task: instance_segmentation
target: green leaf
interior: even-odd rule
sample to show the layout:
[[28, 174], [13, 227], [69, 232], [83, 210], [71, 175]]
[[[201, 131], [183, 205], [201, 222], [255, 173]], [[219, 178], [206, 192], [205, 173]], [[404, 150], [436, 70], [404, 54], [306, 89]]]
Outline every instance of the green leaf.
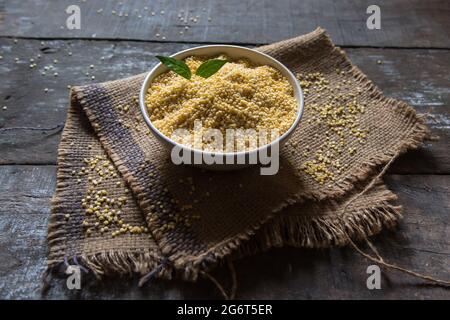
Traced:
[[176, 58], [161, 56], [156, 56], [157, 60], [158, 59], [168, 68], [179, 75], [189, 80], [191, 77], [191, 72], [189, 68], [183, 61], [175, 59]]
[[207, 78], [211, 76], [221, 69], [223, 65], [227, 63], [227, 60], [213, 59], [211, 59], [201, 64], [196, 71], [196, 75], [201, 76], [199, 77]]

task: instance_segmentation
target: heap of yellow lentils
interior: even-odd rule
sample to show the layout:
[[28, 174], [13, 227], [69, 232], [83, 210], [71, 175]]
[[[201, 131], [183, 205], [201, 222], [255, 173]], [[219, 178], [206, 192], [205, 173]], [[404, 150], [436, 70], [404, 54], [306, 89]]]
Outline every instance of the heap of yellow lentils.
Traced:
[[[362, 102], [358, 102], [358, 96], [362, 93], [362, 89], [350, 80], [343, 80], [339, 85], [332, 87], [329, 86], [329, 81], [319, 72], [305, 74], [296, 74], [299, 80], [302, 88], [307, 99], [307, 107], [313, 109], [313, 116], [306, 121], [309, 123], [324, 126], [325, 134], [326, 138], [323, 144], [314, 154], [310, 154], [310, 147], [306, 146], [302, 156], [310, 158], [303, 163], [301, 169], [308, 174], [316, 181], [321, 184], [335, 180], [336, 174], [341, 174], [346, 165], [342, 164], [336, 157], [346, 151], [351, 156], [355, 155], [357, 151], [356, 147], [348, 147], [347, 137], [351, 136], [355, 137], [360, 144], [365, 143], [368, 132], [367, 130], [359, 128], [359, 116], [365, 112], [366, 103]], [[336, 69], [336, 74], [345, 75], [344, 71]], [[356, 93], [348, 92], [356, 87]]]
[[[219, 71], [209, 78], [205, 79], [194, 74], [190, 80], [184, 78], [171, 71], [165, 73], [157, 77], [151, 84], [145, 99], [151, 121], [164, 135], [170, 137], [175, 130], [181, 128], [193, 133], [194, 121], [201, 121], [202, 129], [219, 129], [225, 137], [226, 129], [243, 129], [268, 130], [277, 129], [280, 135], [290, 128], [295, 119], [298, 106], [293, 94], [293, 88], [285, 77], [277, 70], [272, 67], [264, 65], [255, 65], [248, 61], [243, 59], [231, 61], [228, 57], [221, 55], [215, 59], [226, 59], [231, 62], [226, 63]], [[186, 63], [193, 72], [205, 61], [212, 58], [193, 56], [185, 59]]]

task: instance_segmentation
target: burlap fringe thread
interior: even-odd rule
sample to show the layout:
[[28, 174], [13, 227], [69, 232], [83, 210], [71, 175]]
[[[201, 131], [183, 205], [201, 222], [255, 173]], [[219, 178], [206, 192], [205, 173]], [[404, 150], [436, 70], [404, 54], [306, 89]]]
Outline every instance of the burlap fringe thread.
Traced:
[[[368, 238], [371, 234], [376, 234], [384, 227], [390, 228], [395, 226], [400, 215], [398, 207], [386, 203], [383, 207], [362, 210], [347, 220], [343, 218], [344, 214], [338, 218], [320, 218], [296, 217], [288, 216], [280, 219], [263, 233], [256, 237], [253, 241], [244, 244], [239, 240], [231, 246], [238, 248], [237, 256], [250, 254], [285, 245], [290, 245], [304, 247], [312, 247], [312, 243], [321, 243], [324, 248], [331, 245], [342, 246], [348, 244], [358, 253], [369, 260], [382, 266], [389, 270], [396, 270], [439, 286], [450, 287], [450, 281], [441, 280], [386, 262], [381, 256]], [[131, 276], [135, 274], [142, 274], [150, 268], [150, 272], [139, 280], [139, 286], [144, 286], [157, 273], [165, 273], [165, 278], [172, 279], [172, 271], [169, 263], [158, 263], [155, 256], [149, 253], [136, 253], [112, 251], [88, 256], [75, 257], [71, 259], [74, 264], [87, 268], [96, 278], [101, 279], [102, 277], [119, 273]], [[222, 285], [206, 271], [200, 271], [201, 275], [209, 280], [214, 284], [225, 299], [234, 299], [237, 291], [237, 276], [231, 259], [227, 258], [227, 262], [232, 280], [231, 294], [227, 294]], [[376, 181], [382, 176], [397, 156], [394, 156], [391, 160], [363, 191], [349, 201], [344, 209], [344, 213], [351, 203], [374, 186]], [[375, 258], [365, 252], [356, 245], [352, 238], [366, 241], [369, 246], [376, 256]], [[44, 274], [44, 280], [43, 293], [49, 288], [48, 276], [61, 265], [58, 263], [48, 268]], [[292, 222], [294, 218], [296, 223], [286, 230], [286, 218]]]
[[[407, 142], [399, 152], [391, 157], [379, 174], [374, 178], [362, 192], [348, 202], [342, 215], [337, 217], [318, 217], [288, 216], [280, 218], [268, 228], [254, 237], [253, 241], [247, 242], [254, 234], [243, 234], [223, 248], [214, 257], [214, 263], [236, 250], [236, 256], [245, 255], [285, 245], [304, 247], [327, 247], [331, 245], [342, 246], [349, 244], [354, 250], [367, 259], [384, 267], [389, 270], [396, 270], [439, 286], [450, 287], [450, 281], [440, 280], [390, 263], [386, 263], [368, 239], [368, 237], [379, 232], [384, 227], [393, 228], [401, 216], [399, 212], [400, 207], [391, 205], [387, 202], [381, 207], [362, 210], [356, 213], [349, 219], [344, 219], [345, 211], [354, 200], [372, 188], [377, 180], [383, 175], [395, 159], [406, 149], [417, 148], [422, 141], [417, 138]], [[89, 255], [75, 256], [71, 258], [72, 263], [88, 269], [96, 278], [101, 279], [102, 277], [119, 273], [131, 276], [137, 274], [147, 274], [139, 280], [142, 287], [156, 272], [160, 278], [172, 279], [174, 271], [170, 265], [158, 263], [157, 257], [150, 253], [136, 253], [112, 251]], [[237, 280], [235, 271], [230, 259], [227, 260], [228, 265], [233, 283], [230, 294], [227, 294], [222, 285], [206, 271], [201, 270], [200, 274], [214, 284], [225, 299], [234, 299], [237, 288]], [[49, 266], [44, 274], [44, 280], [43, 293], [49, 288], [49, 275], [55, 272], [63, 262], [58, 262]], [[58, 224], [55, 220], [50, 226], [48, 237], [50, 243], [59, 239]], [[352, 239], [365, 240], [376, 256], [371, 256], [358, 247]], [[354, 181], [363, 179], [373, 172], [366, 169], [354, 174]], [[386, 157], [372, 160], [375, 161], [367, 166], [374, 168], [379, 164], [386, 162]], [[425, 136], [428, 132], [425, 127], [419, 126], [416, 130]], [[64, 178], [71, 178], [67, 176], [57, 180], [64, 184]], [[286, 224], [292, 226], [286, 231]], [[410, 107], [405, 104], [400, 107]], [[294, 199], [291, 203], [298, 202]]]
[[[208, 253], [200, 255], [194, 260], [185, 263], [183, 278], [192, 280], [196, 280], [197, 273], [195, 271], [198, 266], [202, 266], [205, 271], [234, 252], [238, 253], [248, 249], [247, 244], [249, 239], [254, 238], [255, 231], [261, 229], [270, 219], [271, 223], [275, 214], [292, 204], [299, 203], [309, 200], [318, 200], [336, 198], [342, 196], [355, 187], [355, 183], [366, 180], [375, 173], [378, 166], [388, 163], [406, 151], [419, 148], [424, 140], [431, 135], [422, 118], [419, 118], [409, 135], [402, 139], [397, 151], [388, 153], [381, 156], [373, 157], [356, 170], [345, 180], [337, 184], [339, 191], [333, 195], [325, 190], [314, 194], [300, 193], [288, 199], [274, 210], [274, 214], [256, 225], [250, 230], [235, 236], [233, 240], [228, 239], [221, 244], [214, 247], [214, 254]], [[385, 227], [393, 227], [400, 216], [399, 207], [387, 205], [385, 207], [377, 208], [356, 214], [356, 218], [343, 221], [337, 217], [330, 218], [326, 217], [312, 218], [292, 217], [297, 226], [303, 223], [298, 233], [294, 231], [287, 235], [298, 235], [300, 242], [284, 243], [289, 245], [313, 247], [324, 247], [328, 244], [340, 246], [348, 244], [348, 235], [353, 236], [358, 240], [365, 239], [381, 230], [381, 218], [386, 218]], [[376, 100], [372, 103], [388, 103], [393, 105], [394, 110], [403, 115], [410, 121], [417, 120], [416, 112], [404, 102], [384, 97], [381, 91], [364, 75], [360, 69], [353, 65], [343, 50], [337, 47], [333, 49], [341, 53], [344, 58], [338, 68], [344, 70], [349, 69], [359, 86], [364, 89]], [[254, 242], [248, 245], [262, 250], [271, 246], [273, 242], [267, 242], [272, 236], [272, 240], [281, 239], [285, 234], [284, 227], [281, 222], [275, 223], [274, 230], [265, 229], [261, 241]], [[119, 160], [115, 154], [109, 154], [115, 161]], [[323, 33], [323, 29], [319, 28], [313, 33]], [[319, 239], [319, 243], [314, 243], [311, 239]], [[311, 38], [311, 43], [317, 40]], [[358, 223], [365, 226], [363, 229]], [[329, 36], [325, 35], [331, 43]]]
[[[398, 207], [386, 203], [381, 207], [362, 210], [349, 219], [345, 219], [345, 211], [354, 200], [372, 188], [398, 156], [408, 149], [414, 149], [420, 146], [424, 138], [429, 137], [429, 132], [424, 123], [419, 121], [412, 131], [416, 134], [409, 136], [394, 154], [387, 154], [382, 157], [373, 158], [339, 186], [342, 192], [335, 197], [340, 196], [353, 187], [355, 182], [363, 180], [371, 175], [378, 166], [387, 163], [376, 177], [372, 179], [366, 188], [347, 203], [343, 214], [337, 217], [314, 217], [286, 216], [254, 236], [254, 231], [243, 233], [217, 251], [214, 256], [207, 259], [201, 255], [198, 261], [191, 262], [193, 266], [202, 265], [204, 270], [200, 270], [200, 274], [214, 283], [225, 298], [234, 298], [237, 287], [236, 273], [229, 258], [228, 263], [233, 281], [231, 293], [227, 294], [219, 282], [207, 273], [207, 266], [215, 265], [219, 261], [234, 252], [238, 256], [284, 245], [290, 245], [304, 247], [327, 247], [331, 245], [339, 246], [350, 245], [353, 249], [364, 257], [390, 270], [396, 270], [434, 284], [448, 288], [450, 281], [441, 280], [406, 269], [392, 264], [387, 264], [367, 238], [380, 231], [381, 227], [393, 227], [401, 216]], [[173, 277], [174, 270], [169, 263], [162, 263], [151, 253], [134, 252], [136, 253], [111, 251], [92, 255], [82, 255], [71, 258], [76, 264], [88, 268], [92, 274], [98, 278], [119, 273], [131, 275], [138, 274], [146, 274], [140, 281], [141, 285], [145, 284], [155, 272], [161, 277], [169, 279]], [[383, 97], [381, 91], [356, 67], [352, 65], [344, 53], [345, 59], [340, 68], [350, 67], [355, 80], [381, 102], [384, 100], [394, 104], [397, 110], [412, 119], [415, 115], [415, 111], [405, 103]], [[302, 195], [288, 200], [279, 210], [294, 203], [308, 199], [320, 200], [330, 195], [325, 192], [318, 195]], [[57, 271], [63, 262], [52, 261], [44, 274], [44, 290], [48, 288], [49, 276]], [[59, 241], [58, 221], [52, 221], [49, 227], [48, 242]], [[358, 247], [352, 239], [365, 240], [375, 255], [374, 257], [366, 253]], [[71, 177], [58, 175], [58, 185]], [[190, 267], [186, 266], [187, 279], [196, 279], [189, 276], [192, 271]], [[288, 218], [292, 226], [286, 231], [286, 222]], [[262, 223], [258, 228], [263, 228]]]

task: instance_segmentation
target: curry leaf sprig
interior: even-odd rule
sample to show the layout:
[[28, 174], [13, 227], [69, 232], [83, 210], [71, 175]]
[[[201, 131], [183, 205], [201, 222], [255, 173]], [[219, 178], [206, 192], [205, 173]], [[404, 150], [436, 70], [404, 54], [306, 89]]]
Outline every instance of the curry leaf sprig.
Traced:
[[191, 77], [191, 71], [184, 61], [178, 60], [174, 58], [170, 57], [160, 56], [156, 56], [156, 58], [160, 60], [163, 64], [171, 70], [185, 78], [189, 80]]
[[226, 63], [227, 63], [227, 60], [213, 59], [211, 59], [201, 64], [196, 71], [196, 75], [201, 76], [199, 77], [207, 78], [211, 76], [221, 69], [222, 66]]
[[[184, 61], [175, 59], [176, 58], [161, 56], [156, 56], [157, 60], [158, 59], [168, 68], [179, 75], [189, 80], [192, 74], [190, 69]], [[201, 64], [197, 69], [195, 74], [206, 79], [214, 74], [220, 70], [224, 64], [228, 62], [227, 60], [215, 59], [211, 59]]]

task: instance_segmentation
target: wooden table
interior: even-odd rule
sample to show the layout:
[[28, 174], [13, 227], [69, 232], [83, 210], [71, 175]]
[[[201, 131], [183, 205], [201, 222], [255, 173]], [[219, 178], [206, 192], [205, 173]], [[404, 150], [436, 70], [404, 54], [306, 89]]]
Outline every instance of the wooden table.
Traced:
[[[238, 0], [102, 1], [62, 1], [37, 0], [1, 2], [0, 7], [0, 128], [23, 127], [41, 128], [36, 130], [18, 128], [0, 132], [0, 298], [13, 299], [41, 298], [40, 281], [46, 258], [46, 231], [50, 210], [50, 200], [55, 188], [56, 155], [61, 131], [48, 129], [64, 123], [68, 102], [68, 86], [115, 79], [149, 70], [154, 63], [156, 54], [167, 54], [206, 43], [229, 43], [250, 46], [268, 43], [306, 33], [320, 25], [328, 30], [336, 44], [341, 45], [351, 58], [388, 96], [406, 101], [420, 113], [427, 115], [426, 120], [432, 131], [440, 140], [426, 143], [422, 149], [408, 153], [397, 160], [385, 178], [387, 183], [399, 196], [399, 203], [404, 206], [405, 217], [396, 232], [385, 232], [374, 240], [381, 253], [387, 260], [436, 277], [449, 279], [450, 253], [449, 239], [450, 183], [450, 92], [449, 88], [450, 44], [450, 4], [447, 0], [425, 1], [396, 0], [377, 2], [381, 9], [381, 30], [368, 30], [366, 26], [366, 8], [372, 1], [263, 0], [247, 1]], [[314, 298], [363, 299], [450, 298], [449, 290], [418, 284], [416, 280], [395, 272], [384, 273], [381, 290], [367, 290], [366, 285], [366, 269], [369, 263], [349, 248], [325, 250], [304, 250], [284, 248], [246, 258], [235, 263], [239, 283], [238, 298], [310, 299]], [[137, 289], [136, 279], [85, 284], [80, 292], [64, 291], [62, 279], [51, 288], [46, 298], [137, 298], [142, 299], [209, 298], [220, 297], [213, 285], [204, 279], [197, 283], [155, 281], [145, 288]], [[69, 30], [64, 26], [68, 16], [64, 10], [71, 4], [78, 4], [81, 10], [81, 30]], [[228, 275], [224, 267], [214, 274], [227, 285]], [[197, 23], [188, 19], [189, 30], [181, 18], [199, 16]], [[38, 66], [30, 69], [30, 59], [34, 59]], [[54, 70], [43, 70], [47, 65], [54, 65]]]

